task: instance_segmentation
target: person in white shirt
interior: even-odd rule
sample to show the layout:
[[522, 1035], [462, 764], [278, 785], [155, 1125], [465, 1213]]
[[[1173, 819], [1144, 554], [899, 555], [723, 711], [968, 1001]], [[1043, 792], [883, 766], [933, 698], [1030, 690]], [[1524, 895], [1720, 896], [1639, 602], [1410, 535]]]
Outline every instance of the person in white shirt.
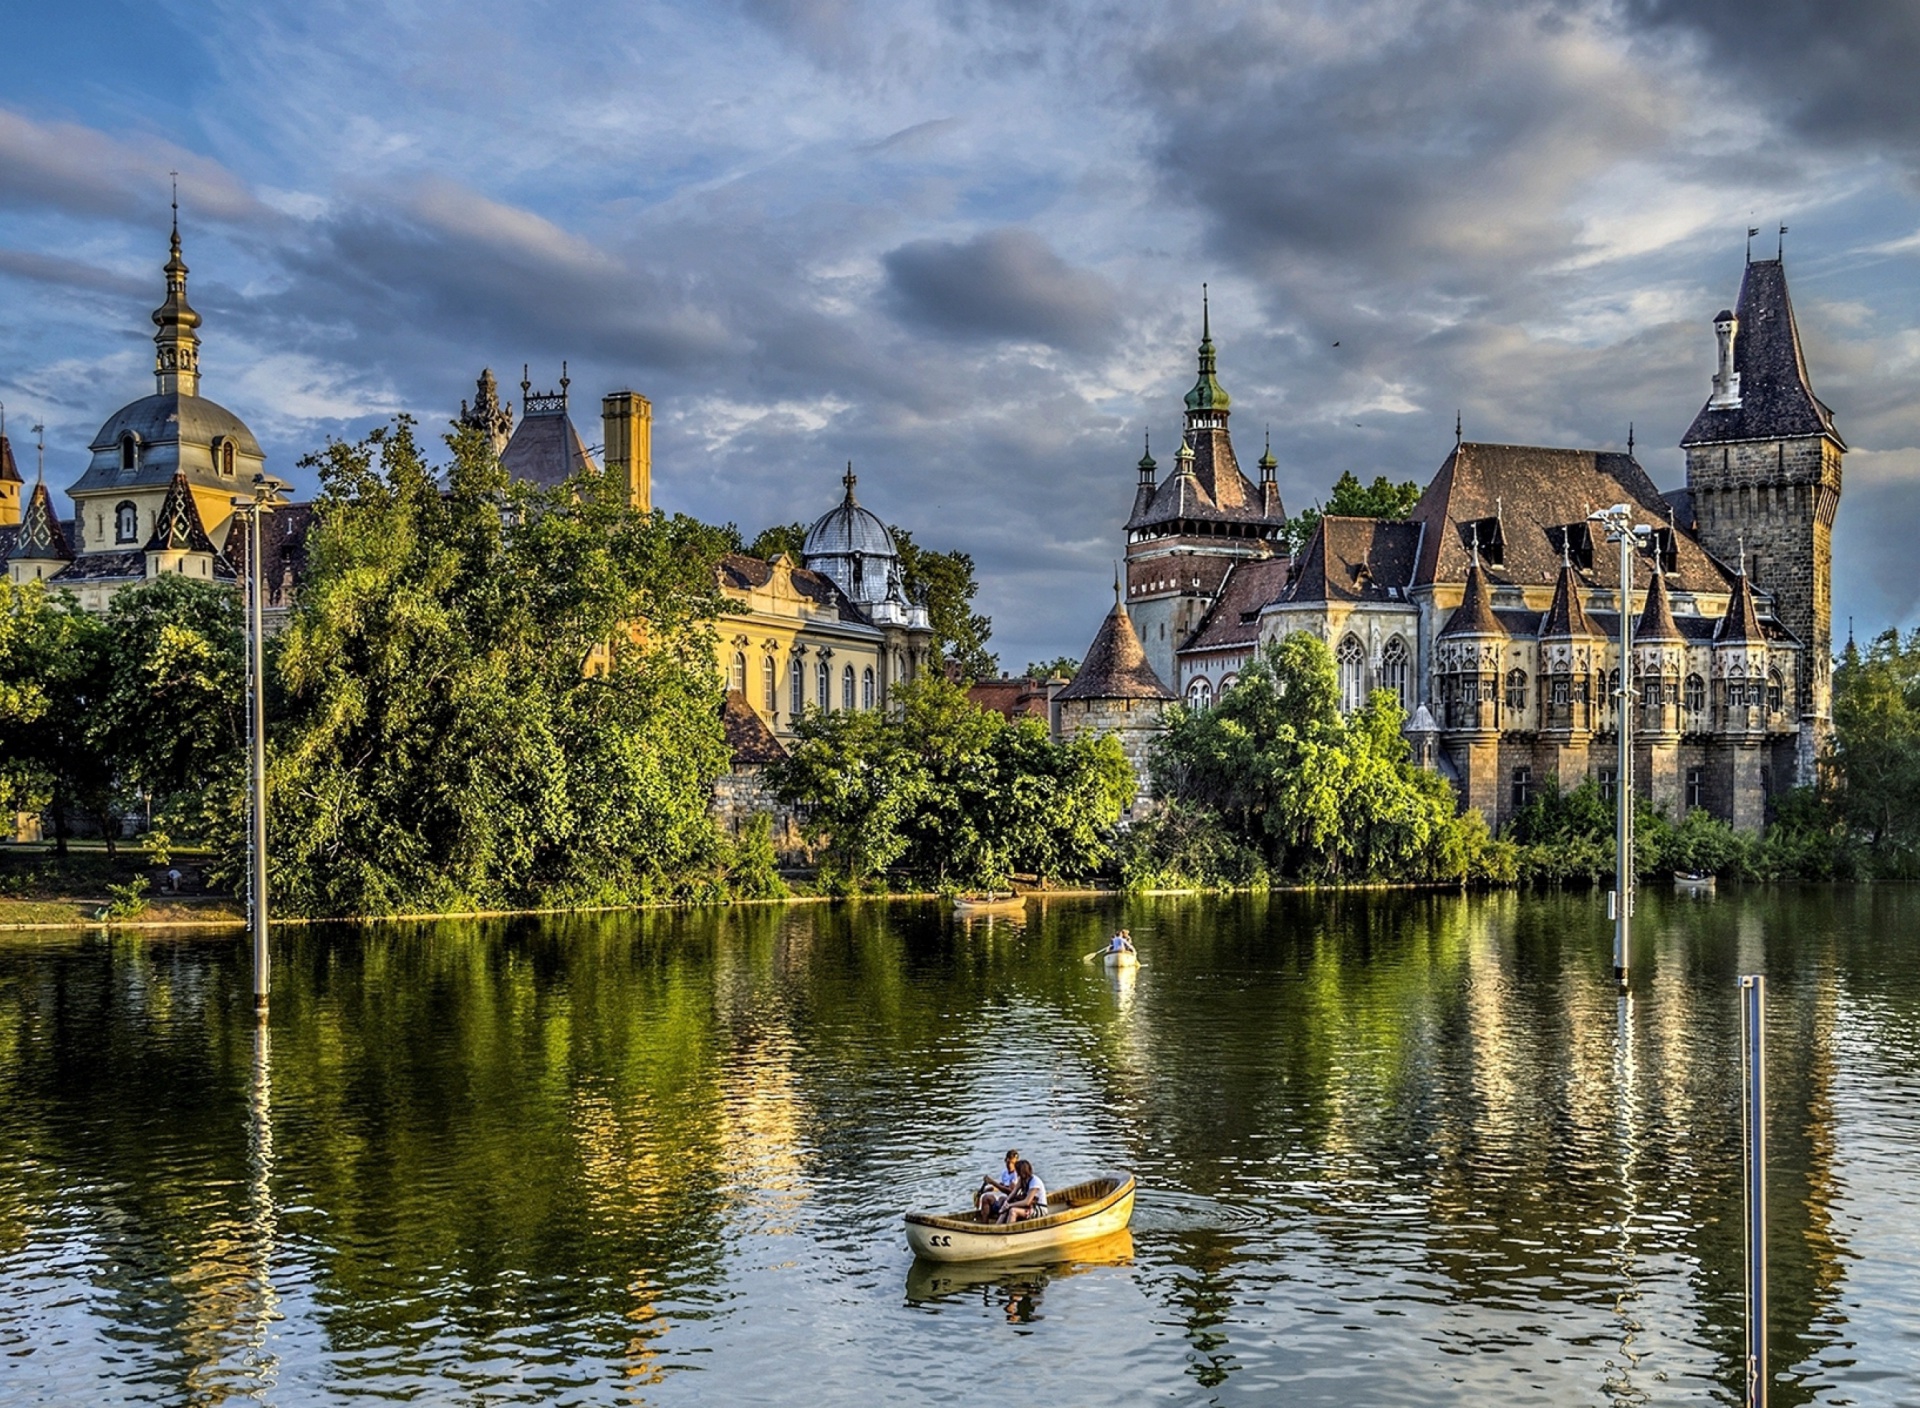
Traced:
[[1020, 1158], [1015, 1167], [1017, 1180], [1000, 1217], [1001, 1223], [1010, 1223], [1048, 1216], [1047, 1196], [1044, 1184], [1034, 1172], [1031, 1162]]
[[996, 1221], [1008, 1202], [1017, 1179], [1016, 1166], [1020, 1159], [1018, 1149], [1009, 1149], [1005, 1157], [1004, 1167], [1001, 1172], [984, 1176], [974, 1195], [975, 1207], [980, 1220], [984, 1222]]

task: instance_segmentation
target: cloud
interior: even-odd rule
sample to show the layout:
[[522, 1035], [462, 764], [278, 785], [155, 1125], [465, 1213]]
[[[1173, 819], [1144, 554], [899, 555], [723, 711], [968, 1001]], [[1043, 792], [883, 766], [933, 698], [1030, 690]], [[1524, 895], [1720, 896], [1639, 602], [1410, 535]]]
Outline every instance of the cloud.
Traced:
[[1065, 348], [1092, 349], [1112, 335], [1117, 322], [1117, 290], [1101, 275], [1069, 266], [1039, 235], [1019, 227], [989, 230], [961, 242], [926, 239], [908, 242], [888, 252], [882, 259], [900, 316], [927, 329], [962, 337], [1028, 340]]
[[0, 274], [83, 291], [129, 297], [137, 297], [154, 293], [153, 281], [137, 279], [77, 260], [29, 251], [0, 249]]
[[42, 123], [0, 107], [0, 207], [52, 210], [71, 215], [153, 220], [167, 209], [170, 172], [178, 171], [182, 201], [198, 216], [223, 221], [267, 221], [273, 213], [253, 197], [246, 184], [213, 160], [166, 141], [143, 135], [122, 138], [71, 122]]

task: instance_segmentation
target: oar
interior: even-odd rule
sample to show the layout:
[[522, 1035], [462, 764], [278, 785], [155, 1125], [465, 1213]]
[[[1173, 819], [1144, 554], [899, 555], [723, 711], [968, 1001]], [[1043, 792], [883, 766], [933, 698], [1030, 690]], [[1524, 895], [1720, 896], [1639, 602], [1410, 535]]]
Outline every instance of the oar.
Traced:
[[1107, 946], [1103, 945], [1102, 947], [1084, 956], [1082, 962], [1089, 962], [1107, 952]]

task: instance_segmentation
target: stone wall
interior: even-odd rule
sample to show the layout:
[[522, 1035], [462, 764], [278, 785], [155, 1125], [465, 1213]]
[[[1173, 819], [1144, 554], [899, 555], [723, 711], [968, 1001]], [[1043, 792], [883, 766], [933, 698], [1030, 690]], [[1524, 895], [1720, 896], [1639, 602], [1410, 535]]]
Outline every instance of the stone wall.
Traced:
[[765, 815], [771, 818], [771, 837], [777, 858], [782, 865], [808, 865], [813, 858], [802, 836], [795, 811], [780, 802], [768, 784], [763, 767], [737, 767], [715, 781], [712, 807], [713, 815], [731, 833], [737, 834], [754, 816]]
[[1136, 776], [1138, 792], [1129, 816], [1138, 817], [1151, 808], [1150, 750], [1152, 743], [1164, 727], [1165, 701], [1152, 699], [1140, 700], [1062, 700], [1059, 704], [1061, 718], [1060, 727], [1063, 740], [1087, 731], [1110, 734], [1116, 737]]

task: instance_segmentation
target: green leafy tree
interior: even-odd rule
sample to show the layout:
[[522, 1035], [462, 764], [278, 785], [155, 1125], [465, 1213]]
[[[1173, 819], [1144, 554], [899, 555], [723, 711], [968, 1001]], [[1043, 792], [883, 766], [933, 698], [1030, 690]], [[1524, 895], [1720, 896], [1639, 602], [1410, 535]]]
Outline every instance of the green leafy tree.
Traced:
[[1288, 537], [1297, 552], [1306, 545], [1322, 515], [1378, 518], [1398, 521], [1408, 517], [1423, 491], [1414, 481], [1393, 482], [1381, 474], [1369, 484], [1364, 484], [1350, 471], [1344, 471], [1336, 482], [1324, 505], [1307, 509], [1288, 521]]
[[1046, 662], [1029, 662], [1025, 670], [1025, 677], [1042, 681], [1053, 679], [1062, 679], [1070, 681], [1077, 675], [1081, 662], [1077, 657], [1061, 656]]
[[336, 442], [308, 460], [324, 484], [304, 582], [276, 659], [282, 694], [271, 776], [277, 885], [290, 903], [310, 913], [361, 913], [626, 901], [675, 893], [708, 865], [720, 841], [707, 811], [712, 781], [726, 766], [710, 623], [721, 608], [714, 565], [731, 543], [724, 531], [631, 508], [614, 482], [587, 472], [552, 491], [509, 481], [479, 435], [456, 432], [443, 482], [421, 455], [406, 417], [355, 444]]
[[17, 587], [0, 582], [0, 692], [0, 778], [13, 806], [45, 807], [52, 822], [56, 853], [67, 854], [73, 818], [85, 815], [99, 827], [112, 853], [115, 843], [115, 814], [120, 798], [112, 757], [98, 746], [92, 731], [94, 715], [111, 677], [110, 636], [103, 621], [80, 608], [70, 593], [50, 593], [38, 582]]
[[744, 550], [747, 555], [769, 560], [785, 552], [797, 565], [802, 561], [804, 544], [809, 528], [807, 524], [795, 522], [764, 528]]
[[1862, 861], [1869, 874], [1887, 878], [1911, 878], [1920, 873], [1920, 629], [1903, 638], [1891, 629], [1875, 639], [1863, 653], [1850, 644], [1834, 674], [1834, 726], [1830, 762], [1835, 784], [1828, 793], [1836, 819], [1863, 849]]
[[905, 588], [911, 599], [925, 602], [933, 635], [933, 649], [937, 663], [950, 667], [964, 680], [990, 678], [998, 673], [997, 657], [986, 648], [993, 627], [989, 617], [972, 609], [978, 588], [973, 558], [964, 552], [940, 552], [920, 547], [906, 530], [893, 528], [893, 534], [899, 552]]

